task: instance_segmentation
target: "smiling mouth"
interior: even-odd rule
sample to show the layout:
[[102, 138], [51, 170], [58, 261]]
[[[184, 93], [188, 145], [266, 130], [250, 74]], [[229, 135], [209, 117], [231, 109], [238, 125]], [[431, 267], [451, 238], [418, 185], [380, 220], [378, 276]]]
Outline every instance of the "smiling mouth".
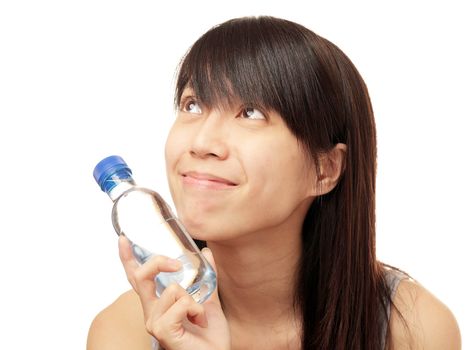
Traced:
[[232, 188], [238, 185], [237, 184], [227, 179], [219, 177], [210, 174], [206, 174], [191, 172], [181, 174], [183, 178], [183, 183], [187, 185], [210, 189], [223, 189]]

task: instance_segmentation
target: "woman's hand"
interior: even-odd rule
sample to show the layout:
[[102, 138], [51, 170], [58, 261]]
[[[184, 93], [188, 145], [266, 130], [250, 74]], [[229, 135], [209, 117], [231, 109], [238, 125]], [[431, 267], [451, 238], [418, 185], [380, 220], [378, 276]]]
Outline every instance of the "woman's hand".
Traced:
[[[161, 256], [155, 256], [141, 266], [137, 263], [132, 253], [130, 243], [126, 236], [120, 236], [119, 241], [119, 249], [120, 257], [129, 281], [140, 298], [143, 310], [146, 328], [149, 333], [153, 335], [166, 350], [213, 349], [221, 350], [230, 348], [230, 337], [228, 324], [221, 307], [217, 288], [212, 294], [209, 299], [202, 304], [196, 303], [193, 299], [183, 288], [176, 284], [171, 285], [165, 289], [159, 299], [156, 295], [156, 289], [155, 276], [160, 272], [176, 272], [181, 266], [181, 262]], [[204, 249], [203, 254], [216, 271], [215, 263], [209, 249]]]

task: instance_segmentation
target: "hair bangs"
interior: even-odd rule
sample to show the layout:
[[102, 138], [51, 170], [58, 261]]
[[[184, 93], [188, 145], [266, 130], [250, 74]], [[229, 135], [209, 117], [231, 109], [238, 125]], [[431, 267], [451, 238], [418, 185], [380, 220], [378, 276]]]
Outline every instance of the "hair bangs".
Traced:
[[[329, 133], [320, 131], [325, 123], [320, 106], [325, 103], [328, 92], [323, 89], [332, 85], [327, 83], [320, 84], [321, 78], [327, 81], [327, 77], [320, 77], [321, 66], [311, 42], [315, 43], [321, 40], [318, 36], [295, 23], [270, 17], [245, 17], [231, 20], [211, 29], [195, 42], [181, 62], [176, 85], [175, 104], [179, 106], [184, 89], [191, 88], [196, 98], [207, 107], [222, 106], [233, 107], [240, 104], [266, 111], [274, 111], [280, 114], [291, 131], [306, 147], [313, 159], [318, 151], [329, 148], [322, 147], [318, 138], [329, 138]], [[315, 134], [314, 139], [307, 136]]]
[[265, 29], [245, 18], [245, 25], [226, 25], [222, 27], [215, 27], [199, 39], [191, 48], [181, 62], [176, 87], [175, 104], [179, 105], [184, 89], [191, 88], [200, 102], [209, 107], [220, 105], [231, 107], [240, 102], [240, 103], [269, 110], [281, 111], [280, 88], [276, 82], [277, 78], [271, 64], [267, 64], [271, 51], [265, 47]]

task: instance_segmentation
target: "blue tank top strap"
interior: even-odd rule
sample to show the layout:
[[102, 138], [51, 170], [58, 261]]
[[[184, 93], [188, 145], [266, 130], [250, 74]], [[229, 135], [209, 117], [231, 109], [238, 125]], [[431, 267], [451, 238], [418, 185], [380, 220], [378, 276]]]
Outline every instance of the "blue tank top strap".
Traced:
[[152, 346], [152, 350], [164, 350], [161, 346], [160, 348], [158, 341], [152, 336], [151, 335]]
[[[399, 285], [402, 280], [411, 279], [409, 275], [397, 269], [390, 267], [385, 267], [385, 280], [390, 292], [390, 297], [393, 301], [396, 292]], [[391, 314], [391, 303], [387, 302], [385, 311], [385, 315], [382, 316], [382, 320], [381, 343], [383, 345], [382, 349], [385, 350], [385, 342], [387, 334], [389, 322]]]

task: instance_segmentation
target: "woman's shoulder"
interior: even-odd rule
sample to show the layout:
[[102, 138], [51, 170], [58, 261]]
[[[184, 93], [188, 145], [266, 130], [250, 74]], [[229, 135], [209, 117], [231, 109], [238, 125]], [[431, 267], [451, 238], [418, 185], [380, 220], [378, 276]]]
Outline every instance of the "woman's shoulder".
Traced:
[[87, 350], [106, 350], [151, 349], [151, 338], [145, 329], [143, 314], [138, 296], [133, 290], [131, 290], [121, 295], [110, 305], [100, 312], [93, 320], [89, 331], [87, 343]]
[[420, 284], [416, 281], [410, 278], [403, 278], [397, 286], [393, 300], [395, 308], [392, 308], [389, 326], [391, 333], [391, 344], [390, 349], [427, 349], [425, 350], [438, 349], [457, 350], [461, 349], [461, 338], [459, 328], [456, 320], [453, 314], [447, 306]]

